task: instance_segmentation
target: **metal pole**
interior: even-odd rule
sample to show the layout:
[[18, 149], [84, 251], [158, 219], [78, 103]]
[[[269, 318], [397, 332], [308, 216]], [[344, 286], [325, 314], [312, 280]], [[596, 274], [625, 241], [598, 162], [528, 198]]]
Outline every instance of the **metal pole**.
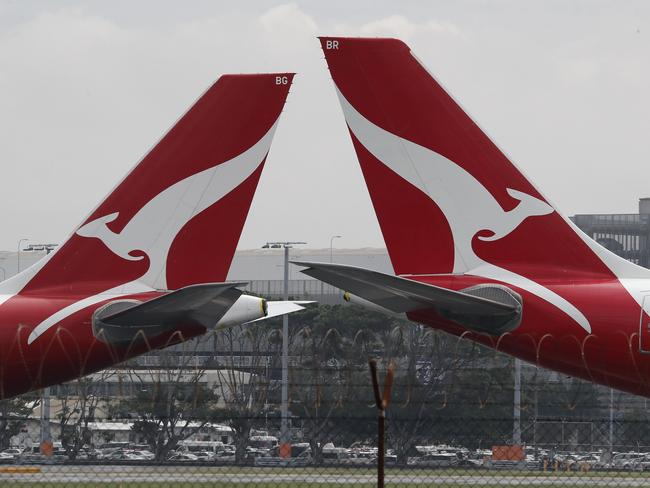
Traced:
[[[280, 456], [286, 458], [291, 456], [291, 433], [289, 428], [288, 387], [288, 316], [284, 314], [283, 318], [282, 341], [282, 382], [281, 403], [280, 407], [281, 413], [280, 446]], [[284, 248], [284, 275], [283, 290], [284, 300], [287, 301], [289, 296], [289, 249], [296, 244], [307, 244], [304, 242], [292, 241], [276, 242], [268, 242], [261, 247], [265, 249], [271, 248], [276, 249], [282, 247]]]
[[[333, 261], [333, 240], [337, 238], [343, 237], [339, 235], [335, 235], [330, 237], [330, 249], [329, 262], [332, 263]], [[325, 282], [321, 281], [321, 296], [325, 295], [324, 294], [324, 283]]]
[[[52, 454], [52, 443], [50, 425], [50, 387], [45, 387], [42, 391], [41, 420], [41, 449], [44, 454], [51, 456]], [[52, 249], [46, 246], [46, 254], [50, 253]]]
[[384, 488], [385, 476], [385, 472], [384, 468], [385, 462], [385, 430], [386, 410], [389, 406], [393, 381], [395, 365], [391, 360], [386, 375], [383, 393], [380, 390], [378, 377], [377, 364], [376, 359], [368, 359], [376, 405], [378, 412], [378, 433], [377, 470], [377, 488]]
[[333, 240], [337, 238], [341, 238], [343, 236], [337, 235], [335, 235], [331, 237], [330, 242], [330, 257], [329, 262], [332, 263], [333, 261]]
[[41, 420], [41, 452], [44, 454], [51, 455], [51, 442], [50, 419], [50, 388], [48, 386], [42, 390]]
[[610, 394], [609, 417], [609, 446], [610, 456], [613, 452], [614, 436], [614, 392], [613, 388], [610, 388]]
[[522, 445], [521, 432], [521, 361], [515, 357], [514, 364], [514, 400], [513, 423], [513, 445]]
[[533, 432], [533, 444], [535, 447], [535, 460], [537, 460], [539, 451], [538, 452], [537, 439], [537, 433], [536, 426], [538, 419], [539, 410], [538, 409], [538, 387], [536, 384], [534, 395], [534, 409]]
[[[282, 370], [281, 413], [280, 451], [281, 457], [290, 458], [290, 434], [288, 426], [288, 316], [286, 313], [283, 317], [282, 342]], [[289, 250], [290, 246], [285, 244], [284, 247], [284, 275], [283, 292], [284, 300], [287, 301], [289, 297], [288, 283], [289, 273]]]
[[27, 241], [30, 239], [26, 238], [23, 238], [18, 241], [17, 256], [17, 274], [20, 273], [20, 261], [21, 245], [22, 241]]

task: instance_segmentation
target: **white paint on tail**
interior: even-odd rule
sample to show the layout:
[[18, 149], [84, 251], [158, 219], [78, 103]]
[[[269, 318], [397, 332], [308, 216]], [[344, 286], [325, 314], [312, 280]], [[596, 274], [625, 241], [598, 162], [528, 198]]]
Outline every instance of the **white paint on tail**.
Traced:
[[147, 272], [137, 280], [156, 289], [167, 289], [166, 266], [168, 254], [172, 244], [180, 230], [193, 218], [201, 212], [214, 204], [241, 184], [257, 169], [268, 152], [277, 123], [254, 145], [238, 156], [181, 180], [154, 197], [139, 210], [118, 234], [110, 230], [106, 225], [118, 217], [119, 211], [98, 218], [80, 227], [76, 233], [80, 236], [99, 239], [117, 256], [130, 261], [141, 260], [144, 256], [134, 256], [133, 253], [139, 251], [145, 253], [149, 259], [150, 265]]
[[149, 259], [149, 268], [141, 277], [130, 282], [121, 284], [71, 304], [48, 317], [35, 327], [28, 338], [29, 345], [53, 326], [70, 315], [87, 307], [118, 296], [157, 290], [167, 290], [166, 268], [168, 253], [176, 237], [182, 228], [197, 215], [214, 204], [241, 184], [258, 168], [268, 153], [277, 124], [277, 120], [266, 134], [255, 144], [238, 156], [188, 177], [167, 188], [146, 203], [117, 234], [106, 226], [118, 217], [119, 212], [107, 214], [83, 225], [76, 232], [79, 236], [98, 239], [116, 255], [127, 261], [141, 260], [145, 256], [133, 256], [134, 251], [145, 253]]
[[478, 238], [485, 241], [496, 241], [510, 234], [526, 219], [551, 213], [555, 210], [546, 202], [523, 192], [508, 188], [509, 195], [519, 201], [518, 205], [510, 211], [505, 211], [491, 193], [472, 175], [458, 165], [438, 153], [393, 134], [370, 122], [351, 105], [337, 88], [338, 94], [348, 126], [363, 146], [378, 160], [433, 200], [444, 214], [450, 227], [454, 244], [454, 273], [464, 273], [500, 281], [525, 290], [550, 303], [570, 316], [587, 332], [591, 333], [591, 326], [584, 314], [568, 301], [549, 289], [530, 279], [487, 262], [478, 256], [472, 248], [472, 240], [480, 231], [490, 231], [492, 235]]

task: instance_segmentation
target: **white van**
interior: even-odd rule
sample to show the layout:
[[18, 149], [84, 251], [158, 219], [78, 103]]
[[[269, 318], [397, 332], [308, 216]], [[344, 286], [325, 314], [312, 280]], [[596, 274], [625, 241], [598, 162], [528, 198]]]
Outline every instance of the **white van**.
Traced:
[[180, 441], [178, 446], [177, 451], [182, 452], [188, 452], [192, 453], [203, 452], [207, 452], [214, 455], [224, 450], [224, 443], [220, 441], [202, 441], [184, 440]]

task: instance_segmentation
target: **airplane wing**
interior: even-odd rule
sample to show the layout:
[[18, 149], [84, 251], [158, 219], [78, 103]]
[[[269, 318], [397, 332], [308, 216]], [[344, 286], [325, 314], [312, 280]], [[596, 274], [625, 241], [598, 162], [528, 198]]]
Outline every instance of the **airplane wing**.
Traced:
[[109, 303], [113, 308], [100, 309], [93, 321], [93, 330], [96, 337], [111, 343], [131, 342], [140, 332], [150, 338], [184, 324], [197, 324], [209, 328], [214, 326], [242, 295], [242, 291], [235, 287], [247, 285], [244, 283], [232, 282], [234, 283], [218, 283], [191, 285], [142, 303], [134, 302], [123, 302]]
[[305, 274], [347, 291], [379, 306], [396, 313], [405, 313], [433, 309], [441, 316], [473, 330], [498, 335], [519, 325], [522, 310], [521, 299], [515, 292], [499, 285], [479, 287], [458, 291], [448, 289], [370, 270], [341, 264], [302, 262], [292, 261], [292, 263], [308, 268], [300, 271]]

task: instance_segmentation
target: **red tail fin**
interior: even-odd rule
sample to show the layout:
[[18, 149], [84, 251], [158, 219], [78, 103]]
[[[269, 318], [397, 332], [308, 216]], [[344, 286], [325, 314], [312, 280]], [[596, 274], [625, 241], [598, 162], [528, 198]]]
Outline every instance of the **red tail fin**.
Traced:
[[391, 39], [321, 38], [321, 42], [342, 106], [351, 135], [396, 273], [401, 274], [435, 274], [471, 272], [488, 264], [530, 276], [557, 275], [557, 269], [611, 275], [610, 268], [638, 274], [639, 269], [611, 254], [588, 239], [560, 215], [442, 88], [402, 41]]
[[212, 86], [122, 181], [47, 262], [14, 279], [13, 286], [23, 293], [62, 286], [66, 293], [91, 294], [135, 281], [151, 288], [174, 289], [191, 284], [225, 280], [275, 129], [292, 81], [293, 73], [251, 75], [224, 75]]

